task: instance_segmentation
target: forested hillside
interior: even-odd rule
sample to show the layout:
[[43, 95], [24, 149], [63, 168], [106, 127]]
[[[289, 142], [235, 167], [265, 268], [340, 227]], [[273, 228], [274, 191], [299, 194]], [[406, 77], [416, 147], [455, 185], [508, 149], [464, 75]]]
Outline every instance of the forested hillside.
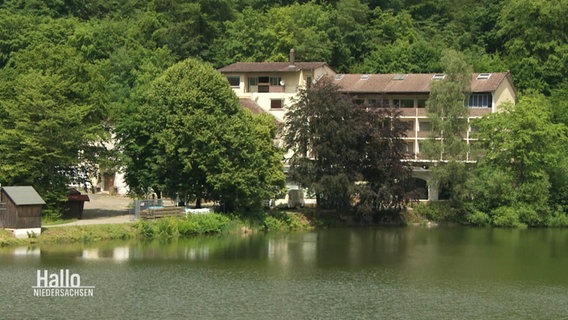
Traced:
[[522, 0], [349, 0], [327, 1], [205, 0], [184, 1], [164, 0], [147, 1], [135, 0], [55, 0], [45, 1], [7, 0], [0, 5], [0, 66], [16, 67], [22, 55], [29, 55], [40, 47], [45, 55], [34, 59], [49, 59], [48, 50], [69, 51], [79, 57], [77, 63], [96, 65], [114, 90], [111, 99], [118, 99], [124, 90], [137, 84], [146, 72], [189, 57], [198, 57], [219, 67], [237, 61], [277, 61], [286, 59], [289, 49], [294, 46], [299, 60], [326, 61], [339, 72], [385, 73], [390, 72], [440, 72], [439, 59], [443, 48], [452, 48], [465, 53], [476, 71], [512, 71], [519, 90], [535, 89], [549, 95], [554, 89], [565, 86], [564, 74], [568, 74], [568, 1]]
[[[477, 72], [511, 71], [520, 98], [527, 96], [538, 97], [519, 104], [529, 110], [532, 105], [546, 113], [546, 125], [568, 124], [568, 0], [339, 0], [335, 1], [201, 0], [0, 0], [0, 182], [8, 184], [35, 184], [55, 202], [71, 176], [79, 183], [95, 163], [110, 169], [120, 162], [102, 146], [118, 124], [128, 121], [127, 115], [135, 113], [151, 83], [169, 67], [188, 58], [195, 58], [219, 67], [238, 61], [286, 61], [291, 47], [295, 49], [297, 61], [325, 61], [339, 73], [414, 73], [443, 71], [440, 61], [443, 50], [453, 49], [463, 54], [467, 63]], [[554, 193], [541, 199], [562, 209], [568, 206], [563, 190], [567, 188], [568, 178], [556, 173], [558, 161], [566, 162], [563, 156], [547, 163], [553, 167], [544, 174], [537, 173]], [[551, 141], [566, 141], [566, 130], [563, 126], [550, 131]], [[554, 155], [565, 155], [565, 148], [559, 145]], [[508, 159], [503, 159], [503, 167], [509, 166]], [[77, 166], [77, 155], [83, 166]], [[515, 123], [507, 120], [502, 125]], [[536, 140], [535, 146], [543, 145]]]

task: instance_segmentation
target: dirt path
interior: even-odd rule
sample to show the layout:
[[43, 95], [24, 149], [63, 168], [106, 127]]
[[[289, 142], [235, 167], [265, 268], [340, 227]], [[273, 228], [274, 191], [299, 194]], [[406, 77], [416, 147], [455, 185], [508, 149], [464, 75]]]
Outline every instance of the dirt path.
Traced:
[[105, 224], [128, 223], [134, 221], [133, 205], [132, 204], [133, 200], [131, 198], [123, 196], [114, 196], [103, 194], [88, 194], [90, 201], [84, 203], [83, 218], [73, 222], [58, 225], [46, 226], [44, 227], [51, 227], [98, 224]]

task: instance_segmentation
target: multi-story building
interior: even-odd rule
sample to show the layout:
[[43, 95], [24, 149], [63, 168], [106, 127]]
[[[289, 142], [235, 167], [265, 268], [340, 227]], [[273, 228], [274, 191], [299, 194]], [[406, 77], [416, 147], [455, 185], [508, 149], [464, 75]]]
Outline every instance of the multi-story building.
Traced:
[[279, 122], [283, 122], [287, 104], [291, 103], [291, 99], [296, 96], [298, 89], [306, 86], [306, 84], [317, 80], [326, 75], [335, 76], [335, 72], [324, 62], [295, 62], [293, 51], [290, 51], [290, 62], [238, 62], [219, 69], [218, 71], [225, 75], [234, 91], [241, 100], [242, 105], [254, 111], [255, 108], [263, 110], [273, 115]]
[[[426, 101], [429, 96], [431, 82], [444, 80], [445, 74], [336, 74], [334, 82], [340, 87], [342, 91], [352, 96], [355, 103], [364, 104], [371, 106], [392, 106], [399, 107], [401, 111], [401, 120], [407, 122], [409, 128], [404, 139], [408, 156], [406, 160], [413, 164], [413, 175], [418, 185], [425, 189], [424, 197], [430, 200], [438, 200], [439, 191], [437, 187], [427, 183], [429, 176], [429, 164], [433, 162], [421, 156], [423, 142], [431, 137], [431, 125], [426, 110]], [[513, 84], [511, 74], [506, 72], [498, 73], [478, 73], [472, 74], [471, 83], [471, 93], [465, 103], [469, 110], [468, 122], [475, 118], [494, 112], [498, 112], [501, 105], [506, 102], [515, 103], [516, 97], [516, 91]], [[476, 129], [470, 126], [464, 137], [466, 142], [472, 146], [475, 142], [471, 131]], [[465, 162], [473, 162], [477, 160], [475, 155], [468, 152]]]
[[[408, 122], [408, 130], [405, 138], [408, 160], [414, 165], [413, 175], [418, 184], [426, 189], [425, 198], [437, 201], [439, 192], [437, 188], [427, 183], [429, 176], [428, 164], [431, 160], [422, 159], [421, 152], [422, 143], [431, 136], [431, 126], [425, 108], [430, 91], [430, 83], [444, 79], [445, 74], [337, 74], [324, 62], [295, 62], [292, 50], [289, 62], [245, 62], [235, 63], [220, 69], [221, 73], [225, 75], [244, 106], [256, 112], [264, 111], [273, 115], [279, 122], [283, 121], [287, 106], [295, 96], [299, 88], [324, 76], [332, 77], [342, 91], [352, 96], [355, 103], [378, 106], [400, 106], [402, 121]], [[465, 104], [469, 107], [469, 121], [489, 113], [498, 112], [500, 105], [506, 102], [515, 103], [516, 93], [510, 72], [500, 72], [498, 73], [476, 73], [471, 76], [471, 94]], [[471, 137], [472, 127], [466, 132], [465, 140], [469, 145], [476, 140]], [[474, 157], [468, 153], [466, 161], [475, 161]]]

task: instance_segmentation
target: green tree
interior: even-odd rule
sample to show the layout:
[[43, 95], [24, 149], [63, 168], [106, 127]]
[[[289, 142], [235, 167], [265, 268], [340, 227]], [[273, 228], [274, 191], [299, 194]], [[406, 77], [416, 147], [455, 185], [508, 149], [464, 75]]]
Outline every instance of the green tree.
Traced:
[[226, 211], [237, 210], [245, 211], [259, 206], [262, 199], [273, 199], [283, 185], [284, 175], [280, 161], [281, 153], [272, 143], [276, 131], [273, 123], [264, 118], [256, 118], [241, 109], [237, 98], [223, 76], [206, 64], [194, 59], [187, 59], [169, 68], [153, 82], [142, 105], [119, 128], [120, 143], [126, 156], [126, 180], [135, 193], [145, 193], [150, 188], [169, 194], [190, 195], [200, 207], [202, 199], [219, 200]]
[[285, 143], [285, 148], [293, 151], [290, 160], [292, 179], [315, 192], [319, 206], [339, 210], [347, 210], [350, 206], [354, 192], [355, 182], [361, 179], [358, 164], [363, 151], [360, 139], [357, 131], [359, 118], [349, 97], [340, 93], [337, 86], [330, 80], [324, 78], [307, 88], [299, 90], [298, 96], [290, 107], [285, 117], [285, 126], [283, 139]]
[[442, 80], [433, 80], [430, 85], [430, 94], [426, 104], [426, 109], [428, 117], [432, 124], [432, 133], [431, 138], [426, 145], [425, 153], [430, 159], [442, 161], [453, 160], [465, 160], [465, 155], [467, 151], [467, 145], [463, 138], [464, 133], [468, 130], [468, 124], [467, 119], [469, 115], [469, 111], [464, 102], [469, 95], [471, 78], [471, 69], [466, 63], [461, 55], [457, 52], [452, 50], [447, 50], [441, 60], [445, 76]]
[[398, 118], [398, 114], [391, 109], [367, 111], [365, 107], [354, 105], [350, 97], [341, 93], [336, 85], [329, 78], [323, 78], [315, 84], [299, 91], [298, 97], [291, 106], [285, 118], [284, 141], [286, 147], [292, 151], [290, 162], [292, 179], [316, 193], [318, 206], [343, 211], [350, 209], [355, 200], [359, 198], [357, 213], [371, 217], [388, 209], [399, 208], [404, 201], [403, 186], [410, 172], [401, 161], [403, 154], [404, 143], [401, 138], [405, 129]]
[[511, 0], [504, 3], [497, 22], [497, 37], [501, 40], [506, 58], [516, 79], [516, 85], [519, 89], [524, 90], [531, 88], [547, 94], [563, 82], [568, 71], [568, 22], [565, 17], [568, 16], [568, 1], [564, 0], [556, 1]]
[[461, 205], [463, 193], [468, 171], [464, 162], [467, 158], [468, 147], [463, 138], [468, 128], [468, 121], [469, 111], [464, 103], [470, 91], [471, 70], [464, 60], [461, 54], [453, 50], [447, 50], [444, 54], [441, 61], [445, 76], [442, 80], [433, 80], [430, 85], [430, 95], [426, 103], [426, 111], [432, 127], [431, 137], [423, 145], [423, 151], [424, 155], [435, 162], [431, 170], [432, 177], [430, 181], [442, 190], [447, 190], [454, 205]]
[[[564, 160], [567, 150], [568, 139], [566, 126], [561, 123], [554, 123], [549, 100], [542, 95], [532, 94], [521, 98], [518, 104], [505, 106], [503, 112], [488, 115], [477, 121], [476, 125], [479, 129], [478, 136], [481, 142], [486, 149], [486, 157], [480, 168], [493, 176], [497, 174], [509, 176], [506, 180], [501, 179], [501, 187], [514, 191], [507, 194], [501, 195], [501, 200], [493, 201], [493, 205], [478, 207], [479, 210], [489, 210], [494, 213], [517, 212], [516, 221], [531, 226], [537, 226], [547, 224], [552, 214], [558, 210], [565, 211], [567, 202], [566, 193], [568, 182], [568, 168]], [[500, 208], [506, 207], [514, 209], [508, 211]], [[500, 221], [495, 215], [492, 219]], [[486, 182], [480, 186], [485, 186], [490, 182]], [[482, 199], [477, 191], [476, 195]]]
[[[66, 194], [68, 185], [72, 182], [83, 183], [98, 159], [104, 152], [103, 142], [109, 138], [103, 125], [103, 113], [100, 107], [84, 98], [79, 98], [87, 88], [67, 77], [67, 75], [32, 69], [10, 77], [6, 74], [15, 70], [4, 70], [3, 79], [9, 83], [0, 93], [1, 100], [0, 113], [3, 117], [0, 121], [0, 181], [5, 185], [33, 185], [45, 199], [48, 205], [46, 213], [58, 214], [60, 202]], [[50, 52], [53, 57], [57, 56], [57, 52]], [[68, 59], [68, 63], [73, 63], [73, 59]]]

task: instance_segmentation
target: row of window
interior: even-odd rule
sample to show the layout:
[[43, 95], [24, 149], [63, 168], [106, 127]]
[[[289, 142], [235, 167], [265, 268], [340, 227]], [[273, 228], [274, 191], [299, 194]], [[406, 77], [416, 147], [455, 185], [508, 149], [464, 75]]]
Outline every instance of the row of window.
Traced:
[[[418, 124], [418, 131], [421, 132], [431, 132], [432, 130], [432, 123], [429, 121], [419, 121]], [[414, 122], [404, 122], [409, 124], [408, 130], [413, 131], [414, 131]], [[474, 132], [478, 131], [476, 127], [470, 127], [470, 131]]]
[[[370, 99], [355, 98], [354, 101], [357, 104], [365, 104], [365, 102], [371, 106], [388, 106], [390, 105], [403, 108], [424, 108], [426, 105], [426, 99], [393, 99], [392, 102], [388, 100], [369, 98]], [[472, 94], [469, 96], [466, 106], [473, 108], [490, 108], [492, 104], [491, 94], [486, 93], [482, 94]]]
[[[272, 77], [265, 76], [261, 77], [249, 77], [249, 86], [260, 86], [265, 85], [276, 86], [283, 85], [282, 78], [280, 77]], [[240, 76], [227, 76], [227, 79], [229, 83], [232, 87], [239, 87], [240, 85]]]

